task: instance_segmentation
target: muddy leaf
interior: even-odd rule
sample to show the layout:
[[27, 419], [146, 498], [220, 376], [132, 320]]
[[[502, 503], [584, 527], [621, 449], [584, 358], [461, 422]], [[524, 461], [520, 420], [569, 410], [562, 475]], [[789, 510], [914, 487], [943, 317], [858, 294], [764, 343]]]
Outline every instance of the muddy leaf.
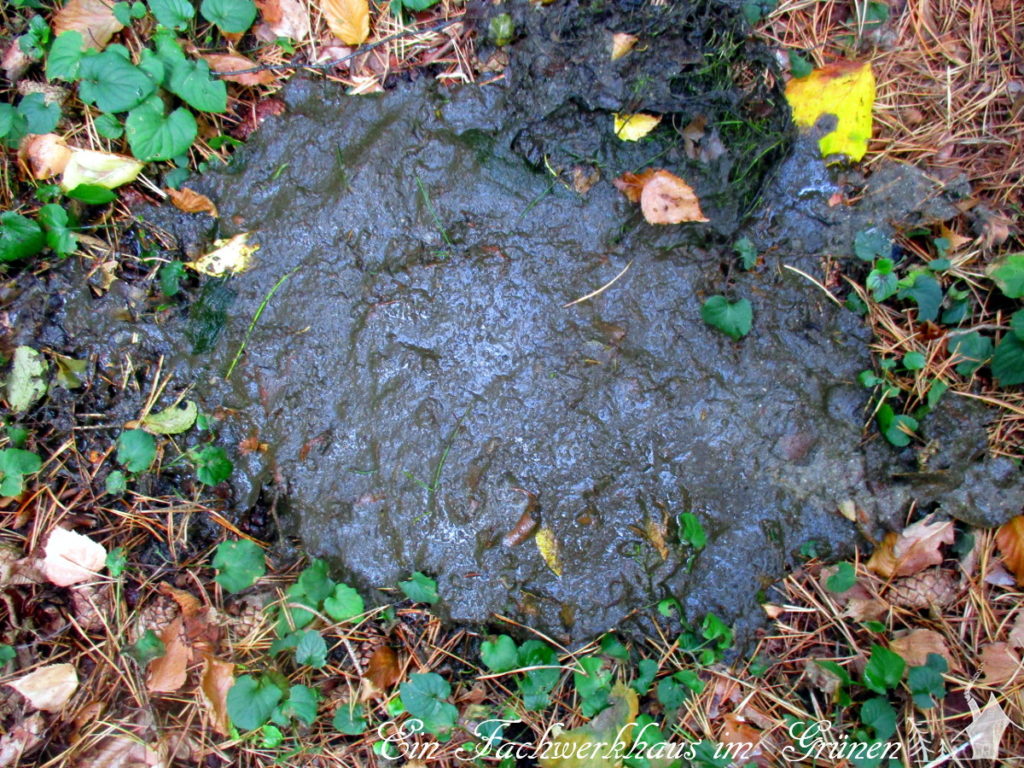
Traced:
[[1017, 653], [1006, 643], [990, 643], [981, 649], [980, 664], [984, 676], [982, 682], [987, 685], [1004, 685], [1021, 673], [1021, 660]]
[[206, 212], [216, 219], [219, 215], [216, 206], [209, 198], [188, 188], [177, 190], [168, 188], [166, 191], [174, 206], [187, 213], [193, 213]]
[[27, 758], [43, 744], [43, 736], [46, 730], [46, 721], [40, 713], [36, 713], [13, 725], [10, 731], [0, 736], [0, 766], [5, 767], [10, 766], [29, 765]]
[[99, 51], [103, 49], [114, 34], [123, 29], [123, 25], [116, 19], [112, 9], [113, 4], [104, 0], [69, 0], [53, 19], [53, 33], [55, 37], [68, 30], [74, 30], [80, 32], [83, 38], [83, 49], [94, 48]]
[[[258, 64], [246, 57], [238, 54], [206, 54], [201, 57], [210, 65], [211, 70], [225, 73], [256, 68]], [[239, 74], [226, 74], [218, 76], [223, 80], [247, 86], [266, 85], [274, 82], [277, 76], [271, 71], [252, 72]]]
[[214, 242], [214, 250], [191, 262], [186, 262], [185, 266], [203, 274], [216, 277], [243, 272], [249, 268], [253, 253], [259, 249], [259, 245], [248, 245], [249, 233], [241, 233], [229, 239], [221, 239]]
[[371, 656], [367, 665], [365, 676], [378, 691], [385, 692], [391, 689], [402, 677], [402, 668], [396, 652], [389, 646], [378, 647]]
[[542, 557], [550, 570], [557, 576], [562, 577], [562, 566], [559, 557], [559, 548], [557, 540], [553, 532], [550, 528], [542, 527], [537, 532], [535, 536], [535, 541], [538, 549]]
[[559, 733], [551, 741], [550, 756], [543, 753], [539, 762], [541, 768], [614, 768], [622, 763], [615, 759], [616, 745], [620, 754], [631, 744], [633, 727], [638, 713], [638, 698], [636, 692], [619, 682], [614, 686], [609, 697], [610, 705], [585, 726]]
[[192, 656], [192, 649], [185, 641], [183, 629], [184, 621], [183, 616], [179, 616], [162, 631], [160, 638], [165, 648], [165, 654], [150, 663], [147, 689], [151, 692], [162, 692], [169, 693], [179, 690], [185, 683], [187, 676], [187, 668]]
[[944, 658], [950, 670], [955, 667], [954, 660], [942, 635], [934, 630], [922, 629], [916, 629], [894, 638], [889, 645], [890, 649], [900, 655], [909, 667], [925, 666], [928, 655], [934, 653]]
[[872, 110], [875, 97], [875, 80], [870, 62], [838, 62], [813, 71], [807, 77], [794, 78], [787, 83], [785, 93], [792, 110], [793, 119], [798, 127], [811, 129], [823, 115], [836, 115], [836, 128], [818, 140], [822, 156], [844, 155], [855, 161], [860, 160], [866, 152], [872, 132]]
[[698, 198], [691, 187], [681, 178], [665, 170], [658, 170], [643, 186], [640, 197], [641, 208], [645, 219], [652, 224], [675, 224], [687, 222], [704, 222], [708, 221], [701, 211]]
[[234, 663], [223, 661], [208, 655], [204, 659], [204, 665], [200, 683], [200, 690], [203, 702], [210, 717], [210, 721], [215, 731], [226, 736], [230, 734], [230, 721], [228, 716], [226, 699], [228, 692], [234, 684]]
[[81, 377], [86, 371], [88, 364], [88, 360], [78, 360], [65, 356], [57, 354], [53, 354], [54, 362], [56, 366], [56, 379], [58, 384], [67, 389], [75, 389], [82, 386], [82, 382]]
[[84, 535], [61, 527], [55, 527], [50, 533], [45, 546], [42, 567], [43, 572], [49, 581], [59, 586], [68, 586], [93, 579], [105, 565], [107, 553], [103, 546]]
[[1018, 585], [1024, 585], [1024, 515], [1020, 515], [1013, 518], [999, 528], [996, 534], [996, 542], [1002, 555], [1003, 562], [1015, 576]]
[[268, 29], [274, 37], [284, 37], [296, 40], [305, 39], [310, 33], [310, 23], [309, 14], [305, 5], [301, 0], [256, 0], [256, 4]]
[[153, 434], [172, 435], [186, 432], [195, 422], [198, 415], [198, 405], [193, 401], [184, 401], [186, 402], [173, 405], [155, 414], [150, 414], [143, 419], [141, 425], [144, 430]]
[[111, 189], [134, 181], [143, 168], [143, 163], [133, 158], [115, 154], [76, 148], [72, 148], [70, 157], [63, 171], [61, 186], [65, 191], [72, 190], [81, 185], [99, 186]]
[[7, 684], [27, 699], [32, 708], [50, 712], [59, 712], [78, 688], [79, 681], [74, 665], [65, 663], [44, 666]]
[[638, 174], [630, 172], [626, 172], [619, 177], [613, 180], [613, 184], [630, 202], [635, 203], [640, 202], [641, 194], [645, 184], [655, 175], [657, 169], [647, 169]]
[[104, 739], [93, 749], [86, 752], [75, 764], [75, 768], [138, 768], [161, 767], [166, 764], [161, 758], [160, 752], [136, 737], [115, 735]]
[[29, 135], [19, 148], [19, 155], [26, 162], [33, 177], [38, 180], [48, 179], [63, 172], [71, 156], [71, 150], [66, 144], [63, 138], [56, 134], [49, 133], [37, 135]]
[[516, 546], [527, 540], [537, 528], [537, 523], [531, 514], [529, 507], [527, 510], [523, 512], [516, 524], [502, 539], [503, 546], [508, 547]]
[[955, 533], [952, 521], [936, 522], [930, 516], [907, 527], [898, 537], [893, 547], [893, 553], [897, 561], [896, 575], [903, 576], [912, 575], [930, 566], [941, 564], [943, 556], [939, 549], [943, 544], [950, 545], [954, 543]]
[[15, 349], [12, 368], [7, 381], [7, 401], [12, 412], [17, 413], [25, 411], [47, 392], [46, 374], [48, 365], [38, 351], [26, 346], [20, 346]]
[[661, 122], [661, 117], [642, 113], [628, 114], [613, 113], [613, 120], [614, 132], [618, 138], [624, 141], [637, 141], [651, 132]]
[[628, 54], [634, 47], [638, 41], [638, 37], [631, 34], [618, 32], [612, 35], [611, 56], [611, 60], [617, 60]]
[[321, 0], [320, 5], [331, 33], [347, 45], [359, 45], [365, 41], [369, 34], [369, 8], [367, 0]]
[[667, 529], [664, 523], [650, 518], [645, 521], [644, 534], [658, 553], [662, 560], [667, 560], [669, 555], [669, 549], [666, 540]]

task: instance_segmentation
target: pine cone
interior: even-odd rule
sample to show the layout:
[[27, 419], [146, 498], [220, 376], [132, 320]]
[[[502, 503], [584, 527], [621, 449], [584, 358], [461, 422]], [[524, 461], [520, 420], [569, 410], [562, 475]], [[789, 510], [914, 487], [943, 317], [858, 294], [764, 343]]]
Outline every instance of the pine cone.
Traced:
[[100, 632], [113, 620], [114, 609], [111, 585], [107, 584], [85, 584], [71, 588], [71, 608], [75, 621], [85, 630], [91, 632]]
[[933, 606], [941, 608], [955, 601], [958, 591], [958, 585], [952, 573], [939, 567], [935, 567], [895, 581], [888, 596], [894, 606], [916, 609], [925, 609]]
[[139, 610], [137, 618], [129, 633], [129, 638], [132, 643], [136, 642], [148, 630], [152, 630], [158, 637], [162, 634], [164, 629], [172, 623], [180, 611], [174, 601], [164, 595], [158, 595], [155, 599], [148, 603]]

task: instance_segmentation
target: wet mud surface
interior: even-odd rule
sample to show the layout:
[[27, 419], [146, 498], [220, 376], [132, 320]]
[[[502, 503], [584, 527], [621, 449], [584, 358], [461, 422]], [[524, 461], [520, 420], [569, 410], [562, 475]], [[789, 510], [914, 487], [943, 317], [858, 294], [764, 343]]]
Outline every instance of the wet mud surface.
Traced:
[[[116, 286], [100, 300], [84, 291], [39, 319], [27, 335], [63, 332], [106, 357], [129, 345], [167, 357], [166, 369], [191, 382], [209, 412], [219, 408], [228, 445], [254, 437], [268, 449], [237, 456], [233, 481], [239, 510], [250, 507], [275, 484], [288, 500], [282, 522], [311, 555], [326, 557], [341, 577], [373, 596], [418, 570], [437, 578], [445, 615], [456, 621], [483, 622], [500, 613], [559, 637], [583, 640], [675, 596], [690, 621], [712, 611], [744, 630], [760, 622], [757, 594], [794, 562], [805, 541], [837, 556], [851, 548], [856, 529], [835, 510], [853, 500], [870, 524], [900, 513], [911, 494], [961, 511], [983, 506], [997, 519], [1020, 478], [1016, 469], [977, 461], [984, 449], [941, 452], [927, 468], [863, 435], [868, 395], [854, 379], [870, 362], [864, 323], [783, 264], [822, 278], [820, 253], [847, 253], [856, 230], [951, 217], [950, 201], [927, 180], [904, 169], [881, 169], [868, 183], [858, 207], [837, 211], [827, 204], [837, 182], [817, 156], [813, 139], [796, 141], [768, 115], [757, 138], [717, 135], [725, 150], [714, 158], [687, 151], [673, 130], [637, 144], [620, 143], [611, 133], [611, 116], [644, 73], [612, 78], [603, 64], [589, 98], [583, 98], [586, 59], [571, 61], [545, 43], [547, 67], [520, 70], [509, 87], [438, 89], [419, 82], [380, 96], [352, 98], [325, 84], [297, 80], [286, 90], [287, 114], [269, 121], [229, 167], [191, 183], [218, 203], [220, 237], [248, 230], [260, 246], [253, 269], [222, 284], [211, 280], [189, 312], [165, 324], [140, 323], [131, 293]], [[608, 181], [616, 175], [653, 164], [668, 167], [694, 185], [710, 223], [651, 227]], [[652, 94], [680, 127], [713, 110], [784, 109], [759, 89], [698, 100], [683, 87]], [[721, 293], [753, 303], [753, 331], [738, 343], [701, 322], [701, 301]], [[145, 218], [169, 225], [192, 251], [201, 249], [216, 229], [211, 219], [143, 212]], [[695, 556], [680, 543], [677, 515], [695, 513], [708, 531], [708, 546]], [[764, 258], [750, 273], [740, 269], [731, 244], [744, 233], [755, 241]], [[940, 442], [980, 420], [978, 414], [953, 413], [932, 434]], [[262, 302], [282, 277], [229, 381], [223, 378]], [[551, 68], [566, 73], [561, 90], [525, 90]], [[593, 299], [565, 306], [607, 283], [628, 266], [620, 280]], [[541, 529], [558, 545], [545, 559], [535, 534]], [[997, 477], [1000, 493], [977, 494], [972, 485]], [[600, 177], [584, 194], [573, 179]], [[591, 34], [591, 50], [601, 44], [608, 25]], [[750, 151], [770, 160], [751, 171]], [[518, 28], [536, 33], [537, 15]], [[541, 55], [523, 41], [529, 63]]]

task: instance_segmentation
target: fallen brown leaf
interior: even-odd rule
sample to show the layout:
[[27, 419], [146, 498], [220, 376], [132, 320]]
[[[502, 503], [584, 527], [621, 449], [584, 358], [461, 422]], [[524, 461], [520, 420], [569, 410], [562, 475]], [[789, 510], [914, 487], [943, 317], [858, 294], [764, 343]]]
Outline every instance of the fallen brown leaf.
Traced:
[[638, 174], [630, 172], [623, 173], [620, 177], [613, 179], [612, 183], [630, 202], [635, 203], [640, 202], [642, 190], [645, 185], [656, 173], [655, 169], [647, 169]]
[[74, 30], [80, 32], [83, 38], [83, 50], [89, 48], [103, 49], [114, 34], [123, 29], [123, 25], [117, 20], [112, 11], [112, 4], [103, 0], [71, 0], [55, 15], [53, 22], [53, 31], [54, 37], [67, 30]]
[[1007, 643], [1000, 642], [987, 645], [981, 648], [980, 665], [984, 675], [982, 682], [988, 685], [1001, 685], [1009, 682], [1021, 672], [1021, 660], [1017, 653], [1011, 649]]
[[723, 715], [723, 724], [718, 733], [718, 741], [723, 744], [746, 744], [754, 746], [751, 750], [744, 753], [743, 762], [754, 761], [763, 753], [760, 743], [763, 732], [746, 722], [746, 718], [736, 713], [729, 712]]
[[320, 0], [321, 9], [332, 34], [347, 45], [359, 45], [365, 41], [369, 34], [369, 8], [367, 0]]
[[113, 735], [101, 740], [95, 748], [88, 751], [75, 763], [76, 768], [154, 768], [165, 764], [161, 758], [160, 753], [136, 737], [120, 735]]
[[181, 190], [169, 189], [165, 190], [175, 207], [187, 213], [193, 213], [206, 212], [216, 219], [219, 215], [216, 206], [208, 197], [184, 186]]
[[949, 669], [954, 669], [954, 660], [943, 636], [934, 630], [922, 629], [916, 629], [896, 636], [890, 643], [890, 649], [902, 657], [908, 666], [922, 666], [926, 664], [928, 655], [934, 653], [944, 657]]
[[204, 658], [204, 665], [200, 683], [200, 691], [205, 705], [210, 716], [211, 723], [215, 731], [226, 736], [230, 734], [230, 722], [227, 709], [227, 695], [234, 683], [234, 663], [222, 661], [207, 654]]
[[19, 155], [27, 165], [33, 177], [38, 180], [48, 179], [63, 172], [71, 156], [71, 152], [63, 138], [56, 134], [29, 135], [19, 148]]
[[19, 724], [15, 724], [9, 732], [0, 736], [0, 766], [7, 766], [28, 765], [27, 758], [44, 743], [43, 734], [46, 729], [46, 722], [40, 713], [35, 713]]
[[256, 4], [268, 29], [274, 37], [285, 37], [294, 40], [302, 40], [309, 36], [311, 28], [309, 14], [305, 5], [301, 0], [256, 0]]
[[56, 526], [50, 533], [45, 546], [42, 569], [48, 580], [59, 586], [68, 586], [93, 579], [105, 565], [107, 551], [103, 546], [84, 535]]
[[1008, 639], [1009, 645], [1015, 648], [1024, 649], [1024, 607], [1017, 612], [1014, 623], [1011, 628]]
[[1018, 515], [1000, 527], [995, 536], [996, 543], [1002, 555], [1003, 562], [1015, 576], [1018, 585], [1024, 586], [1024, 515]]
[[368, 662], [365, 676], [379, 692], [388, 692], [402, 677], [402, 668], [396, 652], [389, 646], [384, 645], [375, 650]]
[[49, 712], [59, 712], [78, 688], [79, 682], [75, 667], [67, 662], [42, 667], [7, 684], [27, 699], [32, 708]]
[[18, 81], [24, 74], [32, 63], [31, 58], [21, 50], [19, 38], [15, 37], [9, 44], [4, 53], [0, 66], [3, 70], [6, 77], [12, 82]]
[[677, 224], [687, 222], [704, 222], [708, 221], [701, 211], [698, 198], [691, 187], [681, 178], [664, 170], [658, 170], [643, 187], [640, 198], [641, 209], [646, 220], [652, 224]]
[[167, 626], [161, 634], [161, 639], [165, 647], [165, 654], [150, 663], [147, 687], [148, 691], [169, 693], [179, 690], [185, 683], [187, 676], [187, 668], [192, 658], [192, 650], [185, 640], [183, 631], [184, 619], [180, 615]]
[[955, 534], [952, 521], [934, 522], [931, 515], [924, 519], [907, 527], [899, 536], [893, 548], [893, 553], [897, 561], [896, 575], [907, 576], [914, 574], [930, 566], [940, 564], [944, 558], [939, 549], [943, 544], [950, 545], [954, 542]]
[[[244, 56], [237, 54], [206, 54], [201, 57], [210, 65], [211, 70], [219, 72], [230, 72], [251, 69], [257, 67], [256, 63]], [[277, 77], [273, 71], [265, 71], [240, 74], [228, 74], [220, 75], [221, 79], [247, 86], [266, 85], [274, 82]]]

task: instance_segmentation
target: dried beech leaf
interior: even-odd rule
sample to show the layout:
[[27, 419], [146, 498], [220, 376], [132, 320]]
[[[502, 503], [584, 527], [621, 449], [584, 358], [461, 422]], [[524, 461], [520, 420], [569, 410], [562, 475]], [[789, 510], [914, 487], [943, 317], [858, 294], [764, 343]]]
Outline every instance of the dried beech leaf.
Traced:
[[[206, 54], [201, 57], [210, 65], [211, 70], [218, 72], [231, 72], [256, 68], [258, 64], [244, 56], [237, 54]], [[277, 77], [272, 71], [266, 71], [240, 74], [228, 74], [220, 75], [221, 79], [247, 86], [266, 85], [274, 82]]]
[[638, 37], [634, 35], [620, 32], [612, 34], [611, 60], [618, 60], [630, 52], [634, 47], [638, 41]]
[[78, 688], [79, 682], [74, 665], [62, 663], [42, 667], [7, 684], [27, 699], [30, 705], [35, 709], [50, 712], [59, 712]]
[[103, 546], [84, 535], [57, 526], [50, 532], [44, 551], [42, 569], [46, 577], [50, 582], [59, 586], [69, 586], [93, 579], [105, 565], [107, 553]]
[[943, 556], [939, 549], [943, 544], [950, 545], [954, 542], [955, 534], [952, 521], [936, 522], [930, 516], [907, 527], [899, 536], [893, 548], [893, 553], [897, 561], [896, 575], [908, 576], [942, 562]]
[[165, 648], [165, 654], [150, 663], [147, 687], [149, 691], [170, 693], [179, 690], [185, 683], [187, 676], [187, 668], [192, 656], [191, 647], [185, 642], [183, 628], [184, 620], [180, 615], [167, 626], [160, 635]]
[[744, 762], [755, 761], [762, 753], [760, 742], [762, 735], [762, 731], [746, 722], [746, 718], [736, 713], [725, 713], [723, 717], [723, 724], [718, 734], [718, 740], [721, 744], [732, 745], [737, 744], [752, 745], [752, 749], [744, 752]]
[[210, 656], [206, 656], [200, 683], [200, 691], [214, 730], [226, 737], [230, 732], [230, 723], [227, 707], [227, 695], [234, 683], [234, 663], [222, 661]]
[[535, 541], [538, 549], [542, 557], [550, 570], [557, 576], [562, 577], [562, 566], [559, 557], [559, 547], [553, 531], [549, 528], [544, 527], [538, 530], [535, 536]]
[[704, 222], [708, 221], [701, 211], [698, 198], [691, 187], [681, 178], [665, 170], [658, 170], [643, 187], [640, 198], [641, 208], [645, 219], [652, 224], [677, 224], [687, 222]]
[[640, 203], [641, 195], [644, 186], [656, 173], [656, 169], [647, 169], [638, 174], [629, 172], [624, 173], [619, 177], [613, 180], [613, 185], [622, 192], [629, 201], [633, 203]]
[[895, 532], [888, 532], [884, 537], [881, 543], [877, 546], [866, 564], [867, 569], [885, 579], [890, 579], [896, 574], [897, 562], [893, 551], [895, 544], [899, 537]]
[[295, 40], [302, 40], [309, 36], [311, 29], [309, 14], [305, 4], [299, 0], [256, 0], [256, 4], [267, 26], [274, 37], [283, 37]]
[[368, 662], [365, 676], [379, 692], [385, 692], [391, 689], [402, 677], [402, 668], [396, 652], [389, 646], [384, 645], [375, 650]]
[[216, 206], [208, 197], [188, 188], [184, 188], [177, 190], [168, 188], [166, 191], [174, 206], [187, 213], [193, 213], [204, 212], [208, 213], [216, 219], [219, 215]]
[[932, 653], [942, 656], [951, 670], [955, 667], [954, 660], [942, 635], [934, 630], [922, 629], [916, 629], [896, 637], [890, 642], [890, 649], [902, 657], [909, 667], [926, 665], [928, 655]]
[[1018, 515], [999, 528], [996, 534], [996, 543], [1000, 550], [1004, 564], [1013, 572], [1018, 585], [1024, 586], [1024, 515]]
[[981, 649], [980, 665], [984, 675], [982, 682], [987, 685], [1002, 685], [1008, 682], [1021, 673], [1021, 660], [1017, 653], [1006, 643], [999, 643], [988, 644]]
[[71, 150], [66, 144], [63, 138], [56, 134], [49, 133], [38, 135], [31, 135], [26, 138], [19, 150], [19, 154], [27, 164], [33, 177], [38, 180], [48, 179], [63, 172], [71, 156]]
[[331, 33], [347, 45], [359, 45], [365, 41], [369, 34], [369, 8], [367, 0], [321, 0], [321, 8]]
[[83, 50], [90, 48], [102, 50], [113, 36], [124, 27], [116, 18], [112, 10], [113, 3], [102, 0], [70, 0], [53, 18], [53, 33], [55, 37], [66, 30], [74, 30], [80, 32], [83, 38]]

